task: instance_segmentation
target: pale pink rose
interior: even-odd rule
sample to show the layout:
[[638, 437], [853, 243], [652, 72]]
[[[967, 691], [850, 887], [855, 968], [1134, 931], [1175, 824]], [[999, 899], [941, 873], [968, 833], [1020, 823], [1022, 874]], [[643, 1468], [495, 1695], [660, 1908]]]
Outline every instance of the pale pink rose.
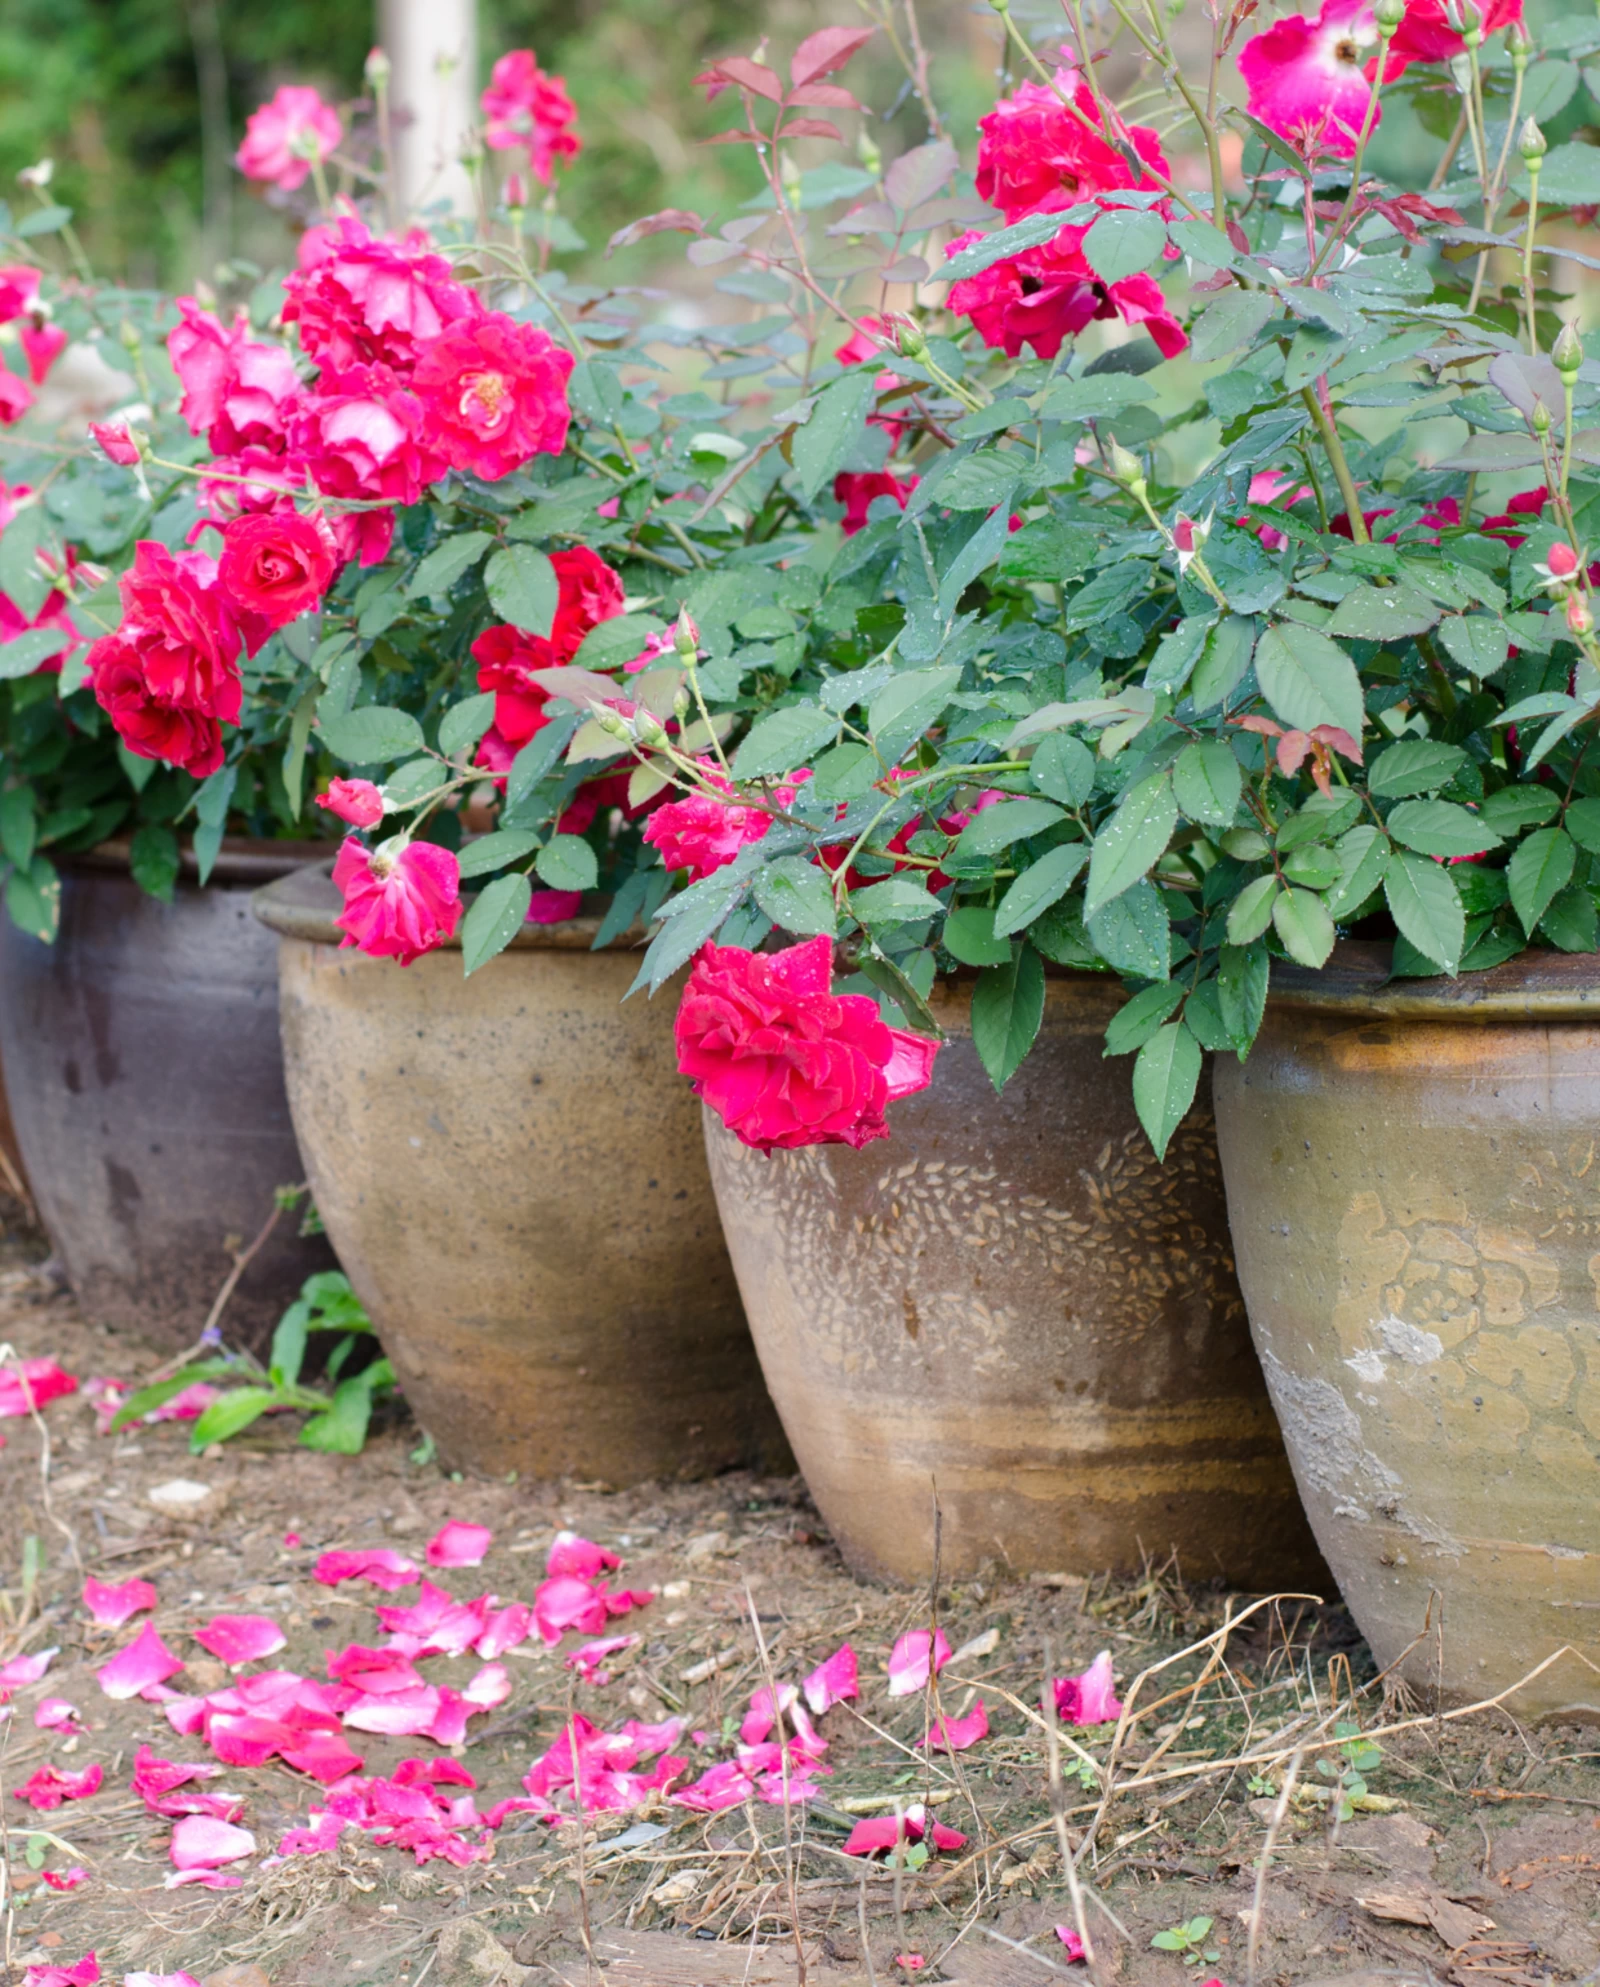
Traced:
[[343, 133], [338, 112], [322, 100], [315, 89], [305, 86], [284, 85], [247, 120], [245, 136], [235, 155], [236, 166], [248, 178], [290, 191], [300, 188], [309, 174], [313, 160], [320, 164], [339, 146]]

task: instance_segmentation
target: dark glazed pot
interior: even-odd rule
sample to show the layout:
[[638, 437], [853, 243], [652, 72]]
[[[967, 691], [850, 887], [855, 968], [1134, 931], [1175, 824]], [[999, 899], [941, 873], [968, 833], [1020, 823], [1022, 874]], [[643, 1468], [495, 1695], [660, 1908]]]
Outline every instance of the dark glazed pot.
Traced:
[[[48, 947], [0, 919], [0, 1056], [22, 1158], [42, 1220], [79, 1300], [90, 1317], [172, 1353], [194, 1342], [231, 1267], [230, 1246], [252, 1241], [272, 1211], [274, 1190], [305, 1178], [288, 1112], [277, 1024], [275, 946], [249, 913], [252, 891], [308, 854], [305, 846], [227, 842], [204, 889], [187, 863], [170, 906], [140, 891], [128, 872], [126, 853], [111, 847], [63, 865], [59, 936]], [[307, 1274], [332, 1265], [325, 1242], [297, 1238], [300, 1215], [288, 1215], [245, 1272], [224, 1315], [228, 1340], [259, 1347]]]
[[326, 1230], [396, 1369], [409, 1402], [448, 1466], [625, 1484], [659, 1476], [699, 1476], [744, 1463], [782, 1466], [782, 1440], [755, 1358], [714, 1208], [692, 1093], [675, 1068], [672, 992], [622, 1003], [638, 967], [631, 943], [594, 952], [595, 919], [526, 929], [499, 958], [464, 980], [459, 946], [440, 949], [405, 968], [338, 947], [338, 893], [321, 867], [263, 890], [257, 913], [279, 933], [285, 1062], [295, 1123]]
[[942, 1518], [941, 1570], [958, 1578], [995, 1559], [1017, 1572], [1129, 1570], [1176, 1547], [1185, 1577], [1252, 1587], [1291, 1583], [1320, 1570], [1249, 1339], [1233, 1268], [1211, 1118], [1202, 1101], [1159, 1166], [1134, 1118], [1126, 1062], [1103, 1060], [1103, 1026], [1122, 998], [1120, 987], [1085, 975], [1050, 979], [1040, 1040], [998, 1098], [971, 1044], [969, 987], [941, 982], [932, 1004], [948, 1035], [930, 1088], [891, 1107], [891, 1136], [858, 1152], [834, 1145], [763, 1155], [745, 1148], [707, 1112], [705, 1130], [719, 1206], [767, 1380], [814, 1498], [852, 1568], [867, 1577], [923, 1582], [932, 1570], [935, 1493]]
[[[1342, 945], [1323, 974], [1276, 970], [1264, 1026], [1246, 1065], [1218, 1065], [1215, 1100], [1233, 1232], [1256, 1341], [1317, 1538], [1380, 1665], [1401, 1659], [1412, 1682], [1464, 1702], [1505, 1690], [1567, 1643], [1600, 1664], [1600, 982], [1593, 959], [1540, 952], [1458, 981], [1387, 981], [1387, 947]], [[1600, 1675], [1567, 1656], [1510, 1704], [1516, 1715], [1600, 1710]]]

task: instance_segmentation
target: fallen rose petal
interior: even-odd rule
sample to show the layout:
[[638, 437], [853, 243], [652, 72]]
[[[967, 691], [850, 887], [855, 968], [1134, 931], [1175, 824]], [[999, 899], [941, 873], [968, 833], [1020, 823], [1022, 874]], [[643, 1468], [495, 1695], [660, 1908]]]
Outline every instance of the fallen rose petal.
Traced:
[[199, 1868], [186, 1870], [175, 1870], [164, 1879], [164, 1888], [171, 1889], [194, 1885], [216, 1890], [242, 1888], [242, 1877], [210, 1869]]
[[212, 1869], [254, 1854], [257, 1847], [255, 1835], [250, 1831], [211, 1817], [186, 1816], [175, 1823], [172, 1833], [169, 1856], [177, 1870]]
[[34, 1721], [37, 1729], [70, 1731], [81, 1715], [77, 1707], [66, 1700], [57, 1698], [44, 1698], [36, 1707]]
[[1079, 1726], [1094, 1725], [1112, 1721], [1120, 1717], [1123, 1707], [1115, 1696], [1112, 1658], [1109, 1651], [1102, 1651], [1086, 1671], [1077, 1676], [1056, 1679], [1053, 1684], [1057, 1714], [1064, 1722]]
[[184, 1665], [163, 1642], [152, 1624], [147, 1621], [136, 1639], [96, 1673], [103, 1692], [113, 1699], [125, 1700], [138, 1695], [151, 1685], [160, 1683], [183, 1670]]
[[85, 1581], [82, 1597], [84, 1604], [96, 1622], [109, 1627], [120, 1627], [137, 1613], [155, 1609], [159, 1598], [155, 1586], [146, 1579], [134, 1578], [118, 1586], [103, 1584], [91, 1577]]
[[314, 1577], [321, 1585], [334, 1586], [348, 1580], [364, 1579], [386, 1591], [395, 1591], [416, 1581], [419, 1577], [418, 1569], [411, 1561], [392, 1549], [371, 1549], [358, 1551], [328, 1551], [319, 1557], [313, 1570]]
[[930, 1646], [932, 1650], [931, 1672], [935, 1673], [950, 1660], [952, 1651], [942, 1629], [934, 1636], [925, 1630], [907, 1632], [897, 1640], [888, 1662], [888, 1696], [897, 1697], [911, 1694], [926, 1687], [930, 1679]]
[[556, 1535], [547, 1560], [546, 1575], [574, 1575], [587, 1581], [597, 1578], [606, 1571], [620, 1567], [622, 1562], [618, 1555], [568, 1531], [560, 1531]]
[[98, 1791], [103, 1781], [103, 1769], [99, 1763], [92, 1763], [80, 1773], [62, 1772], [48, 1765], [41, 1767], [23, 1784], [12, 1790], [13, 1798], [22, 1801], [41, 1811], [49, 1811], [60, 1807], [64, 1802], [84, 1799]]
[[419, 1736], [425, 1734], [438, 1716], [442, 1701], [439, 1687], [425, 1685], [379, 1694], [362, 1694], [344, 1714], [345, 1726], [364, 1732], [392, 1736]]
[[336, 1849], [340, 1834], [352, 1823], [347, 1819], [328, 1812], [311, 1815], [311, 1827], [290, 1830], [280, 1839], [276, 1853], [280, 1856], [325, 1853]]
[[232, 1670], [266, 1657], [286, 1646], [286, 1636], [277, 1623], [266, 1617], [255, 1615], [218, 1615], [194, 1632], [194, 1639], [211, 1654]]
[[379, 1649], [353, 1644], [338, 1652], [329, 1652], [327, 1659], [328, 1674], [337, 1682], [350, 1685], [363, 1695], [380, 1695], [427, 1687], [424, 1679], [404, 1653], [391, 1649]]
[[549, 1577], [536, 1588], [533, 1611], [534, 1622], [542, 1639], [552, 1647], [570, 1629], [590, 1635], [596, 1634], [606, 1626], [608, 1614], [605, 1598], [583, 1578], [571, 1575]]
[[66, 1373], [52, 1360], [31, 1358], [0, 1368], [0, 1418], [26, 1415], [54, 1399], [75, 1392], [79, 1384], [77, 1378]]
[[53, 1646], [45, 1650], [14, 1658], [0, 1669], [0, 1688], [12, 1689], [23, 1688], [39, 1681], [46, 1674], [52, 1660], [60, 1651]]
[[95, 1987], [101, 1978], [96, 1954], [90, 1951], [73, 1967], [30, 1966], [24, 1970], [23, 1987]]
[[744, 1804], [753, 1791], [753, 1780], [737, 1762], [727, 1761], [710, 1767], [693, 1783], [669, 1795], [669, 1802], [695, 1812], [715, 1813]]
[[469, 1703], [482, 1709], [496, 1708], [507, 1700], [512, 1693], [511, 1680], [504, 1666], [498, 1663], [489, 1663], [480, 1668], [461, 1693]]
[[487, 1527], [451, 1519], [426, 1546], [425, 1556], [429, 1565], [440, 1568], [474, 1567], [481, 1563], [492, 1541], [492, 1531]]
[[279, 1756], [288, 1766], [324, 1784], [330, 1784], [361, 1770], [364, 1760], [338, 1735], [313, 1731], [297, 1739], [295, 1745], [283, 1747]]
[[929, 1838], [936, 1850], [964, 1847], [967, 1837], [936, 1822], [929, 1826], [925, 1808], [919, 1803], [908, 1808], [898, 1820], [894, 1815], [875, 1817], [857, 1824], [844, 1846], [844, 1853], [854, 1855], [871, 1855], [883, 1850], [892, 1850], [901, 1842], [917, 1843]]
[[925, 1748], [937, 1748], [952, 1752], [963, 1750], [987, 1737], [989, 1730], [988, 1718], [984, 1702], [980, 1697], [971, 1712], [964, 1717], [955, 1718], [945, 1717], [938, 1719], [921, 1745]]
[[205, 1698], [179, 1694], [165, 1701], [162, 1706], [163, 1712], [176, 1735], [184, 1737], [194, 1736], [201, 1732], [206, 1714], [206, 1702]]
[[126, 1973], [123, 1978], [123, 1987], [201, 1987], [201, 1983], [188, 1973], [180, 1971], [176, 1973], [159, 1975], [147, 1972]]
[[454, 1604], [451, 1594], [422, 1578], [417, 1601], [404, 1606], [381, 1603], [376, 1605], [375, 1612], [381, 1625], [397, 1633], [425, 1637], [436, 1627]]
[[1058, 1924], [1053, 1929], [1065, 1948], [1065, 1957], [1069, 1963], [1083, 1961], [1087, 1956], [1082, 1938], [1074, 1928]]
[[802, 1688], [807, 1704], [814, 1715], [821, 1716], [836, 1703], [858, 1697], [858, 1661], [853, 1648], [847, 1642], [820, 1665], [805, 1679]]
[[49, 1871], [42, 1871], [42, 1879], [48, 1888], [61, 1893], [70, 1892], [79, 1887], [88, 1878], [89, 1872], [84, 1866], [74, 1865], [61, 1872]]
[[564, 1657], [564, 1667], [580, 1669], [584, 1683], [603, 1684], [610, 1680], [598, 1667], [607, 1657], [639, 1644], [642, 1639], [638, 1634], [625, 1634], [588, 1643]]

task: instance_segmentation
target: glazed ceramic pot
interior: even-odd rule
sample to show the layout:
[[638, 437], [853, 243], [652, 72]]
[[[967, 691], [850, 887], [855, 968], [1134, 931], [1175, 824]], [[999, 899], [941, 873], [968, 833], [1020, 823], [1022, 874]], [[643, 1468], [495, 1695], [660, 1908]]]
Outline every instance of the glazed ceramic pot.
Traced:
[[[0, 919], [0, 1057], [21, 1157], [41, 1218], [79, 1300], [90, 1317], [171, 1353], [193, 1344], [232, 1265], [231, 1249], [254, 1239], [272, 1211], [274, 1190], [304, 1180], [288, 1110], [277, 1022], [275, 945], [250, 914], [250, 896], [263, 882], [306, 860], [307, 846], [227, 842], [204, 889], [187, 859], [170, 905], [145, 894], [129, 874], [126, 850], [113, 845], [62, 865], [61, 917], [56, 942], [47, 946]], [[287, 1215], [240, 1280], [222, 1321], [228, 1341], [260, 1347], [308, 1273], [332, 1266], [326, 1242], [298, 1237], [299, 1215]]]
[[711, 1194], [693, 1096], [676, 1069], [672, 1038], [675, 992], [623, 1002], [638, 967], [632, 944], [592, 951], [596, 919], [525, 929], [505, 952], [467, 979], [454, 945], [402, 967], [338, 946], [338, 894], [324, 868], [291, 877], [260, 894], [257, 914], [281, 935], [282, 1018], [290, 1100], [318, 1205], [341, 1263], [366, 1307], [415, 1413], [448, 1466], [620, 1484], [779, 1460], [782, 1440], [750, 1343]]
[[[1342, 945], [1324, 973], [1276, 970], [1264, 1026], [1246, 1064], [1217, 1067], [1216, 1113], [1240, 1276], [1263, 1365], [1317, 1538], [1379, 1663], [1459, 1702], [1503, 1691], [1568, 1643], [1600, 1664], [1600, 976], [1592, 959], [1540, 952], [1454, 981], [1388, 980], [1386, 947]], [[1510, 1704], [1517, 1715], [1600, 1709], [1600, 1675], [1567, 1656]]]
[[998, 1098], [971, 1043], [969, 982], [941, 982], [932, 1003], [948, 1035], [929, 1089], [890, 1108], [891, 1136], [858, 1152], [838, 1145], [762, 1154], [746, 1148], [707, 1113], [706, 1135], [719, 1206], [767, 1381], [812, 1494], [852, 1569], [872, 1578], [922, 1582], [932, 1570], [937, 1499], [942, 1573], [959, 1578], [994, 1560], [1015, 1571], [1126, 1572], [1177, 1550], [1185, 1577], [1255, 1587], [1300, 1580], [1318, 1566], [1249, 1337], [1234, 1274], [1209, 1104], [1200, 1103], [1158, 1165], [1133, 1113], [1126, 1062], [1103, 1060], [1103, 1027], [1123, 996], [1117, 984], [1080, 974], [1050, 978], [1040, 1039]]

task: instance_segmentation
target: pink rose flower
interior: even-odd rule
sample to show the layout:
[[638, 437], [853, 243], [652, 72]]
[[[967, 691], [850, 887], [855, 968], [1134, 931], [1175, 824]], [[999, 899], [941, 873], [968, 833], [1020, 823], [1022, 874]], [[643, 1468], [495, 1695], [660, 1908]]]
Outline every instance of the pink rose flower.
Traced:
[[382, 818], [385, 810], [382, 792], [373, 782], [363, 779], [347, 779], [335, 776], [331, 781], [327, 793], [316, 796], [316, 804], [359, 830], [374, 827]]
[[138, 756], [164, 760], [201, 778], [219, 769], [224, 759], [221, 724], [238, 722], [241, 706], [240, 633], [217, 584], [215, 562], [199, 554], [174, 554], [155, 541], [139, 541], [133, 567], [120, 582], [124, 618], [119, 630], [93, 644], [87, 658], [94, 693], [129, 750]]
[[375, 239], [360, 221], [345, 216], [324, 228], [308, 231], [302, 242], [300, 267], [285, 279], [284, 323], [298, 323], [301, 347], [308, 357], [335, 377], [355, 367], [379, 365], [408, 378], [424, 351], [448, 330], [484, 314], [475, 294], [455, 278], [447, 261], [422, 249]]
[[293, 450], [304, 458], [316, 487], [328, 495], [346, 498], [382, 499], [409, 506], [444, 473], [447, 463], [423, 438], [423, 405], [386, 368], [357, 365], [341, 376], [331, 389], [307, 396], [290, 433]]
[[426, 440], [456, 469], [493, 482], [511, 473], [538, 453], [560, 454], [565, 444], [569, 418], [566, 383], [575, 363], [572, 354], [555, 345], [544, 331], [495, 313], [449, 332], [429, 347], [416, 367], [412, 382], [423, 407]]
[[[1126, 322], [1143, 324], [1164, 355], [1171, 358], [1186, 348], [1189, 339], [1170, 310], [1158, 283], [1144, 272], [1107, 284], [1095, 276], [1080, 248], [1087, 227], [1064, 227], [1052, 242], [951, 285], [948, 302], [953, 313], [970, 316], [984, 342], [1016, 358], [1027, 343], [1039, 358], [1055, 359], [1066, 339], [1080, 333], [1091, 320], [1119, 317]], [[950, 243], [947, 253], [952, 255], [982, 237], [971, 232]]]
[[822, 936], [770, 956], [708, 943], [696, 960], [674, 1024], [679, 1066], [705, 1104], [745, 1143], [761, 1151], [832, 1142], [859, 1147], [889, 1133], [884, 1114], [888, 1103], [928, 1086], [938, 1045], [934, 1039], [887, 1027], [870, 997], [831, 994], [832, 945]]
[[[730, 796], [727, 802], [699, 792], [656, 808], [643, 832], [643, 840], [660, 850], [665, 868], [687, 870], [692, 882], [701, 880], [734, 859], [742, 848], [763, 838], [772, 826], [772, 816], [762, 809], [738, 804], [733, 786], [702, 761], [708, 779], [718, 792]], [[784, 809], [792, 803], [800, 783], [811, 776], [807, 769], [774, 791], [774, 804]]]
[[353, 837], [345, 839], [334, 865], [333, 879], [344, 897], [344, 907], [335, 922], [346, 935], [341, 947], [357, 947], [372, 957], [394, 957], [403, 967], [451, 938], [460, 924], [459, 863], [449, 850], [424, 842], [388, 843], [371, 852]]
[[287, 509], [236, 518], [225, 527], [218, 569], [218, 583], [245, 631], [250, 654], [257, 653], [271, 633], [319, 605], [340, 563], [332, 532], [321, 520]]
[[506, 746], [514, 749], [525, 743], [545, 724], [548, 693], [534, 681], [532, 672], [570, 662], [592, 628], [623, 613], [624, 592], [617, 574], [590, 548], [581, 546], [553, 552], [550, 556], [558, 584], [558, 601], [549, 638], [535, 636], [504, 623], [486, 629], [472, 644], [479, 691], [496, 693], [495, 730]]
[[570, 127], [576, 120], [576, 108], [561, 78], [541, 71], [531, 50], [514, 50], [498, 59], [480, 101], [485, 123], [485, 144], [493, 150], [527, 150], [530, 168], [543, 184], [549, 185], [555, 160], [576, 158], [582, 144]]
[[139, 447], [132, 438], [127, 422], [120, 420], [107, 423], [89, 423], [89, 433], [108, 459], [120, 466], [136, 467], [140, 459]]
[[[1008, 223], [1034, 212], [1062, 210], [1098, 192], [1138, 187], [1155, 188], [1157, 182], [1132, 170], [1122, 150], [1105, 135], [1093, 92], [1074, 67], [1056, 71], [1053, 88], [1028, 80], [979, 121], [980, 137], [975, 184], [979, 196], [999, 208]], [[1171, 175], [1156, 131], [1132, 124], [1125, 129], [1135, 152], [1168, 179]], [[1070, 99], [1082, 116], [1067, 107], [1058, 91]]]
[[12, 425], [33, 403], [34, 395], [28, 383], [0, 363], [0, 425]]
[[[1315, 20], [1303, 15], [1284, 16], [1244, 44], [1237, 61], [1246, 84], [1248, 111], [1309, 157], [1315, 153], [1346, 159], [1352, 157], [1373, 94], [1365, 64], [1378, 39], [1371, 0], [1326, 0]], [[1374, 117], [1373, 128], [1381, 121], [1381, 108]]]
[[55, 361], [68, 343], [67, 333], [57, 325], [42, 322], [24, 324], [19, 330], [19, 338], [27, 363], [31, 381], [36, 387], [44, 384]]
[[236, 167], [248, 178], [292, 192], [304, 183], [314, 161], [320, 164], [339, 146], [343, 133], [338, 112], [322, 100], [314, 88], [285, 84], [249, 117], [244, 138], [235, 154]]
[[[1407, 0], [1406, 13], [1390, 45], [1385, 80], [1392, 81], [1414, 62], [1445, 64], [1466, 51], [1462, 34], [1449, 25], [1445, 0]], [[1523, 0], [1488, 0], [1477, 9], [1481, 17], [1481, 32], [1485, 38], [1523, 18]]]
[[888, 471], [868, 472], [841, 471], [834, 477], [833, 497], [846, 508], [842, 528], [844, 536], [854, 535], [868, 524], [870, 506], [875, 499], [882, 496], [892, 497], [903, 512], [920, 479], [914, 474], [901, 478]]
[[0, 265], [0, 324], [8, 323], [35, 309], [42, 271], [31, 265]]
[[205, 434], [214, 455], [231, 456], [256, 447], [277, 454], [285, 449], [289, 421], [303, 391], [291, 354], [281, 345], [251, 340], [243, 311], [229, 330], [192, 298], [177, 299], [182, 321], [168, 334], [167, 349], [183, 390], [180, 413], [193, 434]]

